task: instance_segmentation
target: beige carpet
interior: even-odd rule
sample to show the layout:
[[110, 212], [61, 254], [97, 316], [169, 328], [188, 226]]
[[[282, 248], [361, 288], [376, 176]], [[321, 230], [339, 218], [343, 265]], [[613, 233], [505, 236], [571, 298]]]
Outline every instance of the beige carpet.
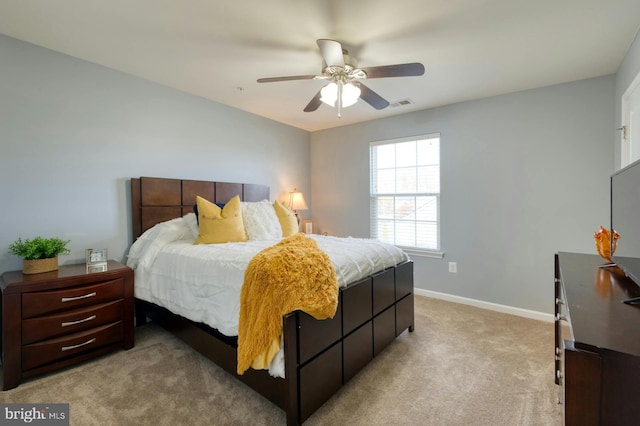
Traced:
[[[556, 403], [559, 390], [554, 383], [553, 346], [553, 325], [458, 304], [416, 296], [416, 327], [414, 333], [405, 332], [390, 346], [308, 420], [304, 425], [560, 425], [562, 408]], [[40, 403], [69, 402], [71, 425], [264, 425], [285, 424], [285, 416], [281, 410], [161, 329], [150, 324], [136, 329], [136, 346], [128, 351], [119, 351], [75, 367], [26, 381], [17, 388], [0, 394], [0, 402]]]

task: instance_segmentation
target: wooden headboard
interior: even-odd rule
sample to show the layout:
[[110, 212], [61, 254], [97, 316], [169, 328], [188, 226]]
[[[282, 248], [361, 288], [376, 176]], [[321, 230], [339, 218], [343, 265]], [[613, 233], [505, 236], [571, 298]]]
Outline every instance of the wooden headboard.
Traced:
[[270, 192], [269, 187], [265, 185], [176, 179], [145, 177], [131, 178], [131, 189], [133, 234], [134, 240], [148, 229], [158, 223], [179, 217], [193, 211], [193, 206], [196, 202], [196, 195], [217, 203], [226, 203], [231, 198], [239, 194], [241, 201], [259, 201], [270, 198]]

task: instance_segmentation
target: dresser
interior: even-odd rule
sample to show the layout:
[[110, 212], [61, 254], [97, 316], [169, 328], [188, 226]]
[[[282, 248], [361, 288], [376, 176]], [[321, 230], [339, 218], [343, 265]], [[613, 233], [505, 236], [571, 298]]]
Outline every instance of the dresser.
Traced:
[[3, 390], [15, 388], [22, 379], [78, 363], [119, 348], [128, 349], [134, 347], [134, 287], [133, 270], [115, 261], [108, 261], [107, 271], [87, 273], [85, 264], [59, 266], [59, 270], [40, 274], [25, 275], [20, 271], [5, 272], [0, 279], [1, 298]]
[[566, 425], [630, 425], [640, 423], [640, 306], [631, 306], [621, 302], [627, 299], [640, 296], [640, 288], [615, 267], [601, 268], [606, 262], [600, 256], [572, 253], [560, 253], [555, 256], [555, 340], [556, 366], [555, 379], [560, 388], [560, 402], [564, 404], [564, 420]]

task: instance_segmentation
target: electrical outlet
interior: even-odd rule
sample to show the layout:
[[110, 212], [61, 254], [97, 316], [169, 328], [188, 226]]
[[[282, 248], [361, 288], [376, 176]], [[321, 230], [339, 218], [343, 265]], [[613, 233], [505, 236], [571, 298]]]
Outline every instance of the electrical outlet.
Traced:
[[455, 262], [449, 262], [449, 272], [452, 273], [457, 273], [457, 263]]

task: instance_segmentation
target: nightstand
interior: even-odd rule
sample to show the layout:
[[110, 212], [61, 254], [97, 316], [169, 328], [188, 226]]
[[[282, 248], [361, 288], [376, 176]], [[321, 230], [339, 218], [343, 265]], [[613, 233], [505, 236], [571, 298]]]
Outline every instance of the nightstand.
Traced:
[[59, 266], [59, 270], [40, 274], [25, 275], [20, 271], [5, 272], [0, 279], [1, 301], [2, 339], [1, 348], [3, 369], [2, 384], [3, 390], [15, 388], [23, 378], [30, 377], [84, 361], [118, 348], [129, 349], [134, 346], [134, 277], [133, 270], [115, 261], [109, 261], [107, 271], [87, 273], [85, 264]]

